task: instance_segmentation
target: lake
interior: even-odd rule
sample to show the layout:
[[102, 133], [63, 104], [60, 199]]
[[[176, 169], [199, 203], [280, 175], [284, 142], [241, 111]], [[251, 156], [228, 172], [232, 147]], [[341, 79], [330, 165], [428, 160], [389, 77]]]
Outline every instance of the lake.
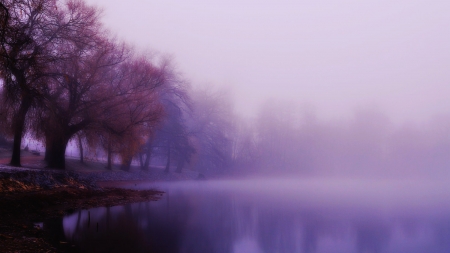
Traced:
[[409, 252], [445, 253], [450, 251], [450, 184], [445, 180], [397, 179], [356, 179], [318, 178], [298, 179], [283, 179], [220, 180], [162, 183], [124, 183], [124, 187], [143, 189], [156, 188], [166, 192], [159, 201], [132, 204], [124, 206], [106, 207], [77, 211], [59, 220], [59, 239], [74, 245], [74, 249], [83, 252], [120, 252], [245, 253], [336, 252], [348, 253], [374, 252], [378, 253]]

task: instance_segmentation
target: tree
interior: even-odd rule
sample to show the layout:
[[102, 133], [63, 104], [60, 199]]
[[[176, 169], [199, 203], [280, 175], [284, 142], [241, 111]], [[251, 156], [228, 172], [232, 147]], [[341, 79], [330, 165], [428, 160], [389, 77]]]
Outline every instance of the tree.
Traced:
[[155, 138], [152, 144], [154, 147], [158, 147], [161, 151], [161, 154], [165, 155], [167, 160], [165, 170], [166, 173], [170, 172], [171, 160], [176, 159], [177, 163], [177, 167], [176, 172], [180, 173], [185, 163], [190, 161], [190, 158], [195, 151], [190, 142], [188, 130], [184, 121], [182, 107], [169, 97], [172, 94], [165, 94], [166, 96], [162, 102], [164, 107], [165, 117], [163, 122], [155, 134]]
[[166, 83], [166, 66], [164, 62], [161, 66], [157, 66], [148, 59], [142, 56], [137, 58], [132, 58], [120, 65], [115, 71], [115, 76], [111, 79], [113, 82], [110, 86], [115, 87], [113, 92], [114, 96], [109, 102], [107, 107], [103, 110], [96, 129], [103, 140], [103, 145], [108, 154], [108, 164], [107, 168], [111, 169], [111, 155], [113, 151], [117, 152], [120, 156], [122, 161], [122, 169], [129, 170], [132, 159], [138, 152], [145, 141], [151, 134], [154, 127], [159, 121], [162, 114], [162, 108], [160, 105], [156, 89]]
[[227, 93], [223, 92], [216, 92], [208, 90], [200, 90], [193, 92], [192, 96], [193, 104], [193, 112], [188, 123], [189, 129], [192, 135], [194, 146], [197, 151], [195, 157], [197, 169], [201, 172], [205, 172], [208, 170], [222, 170], [231, 166], [232, 156], [232, 135], [234, 134], [233, 123], [234, 117], [230, 100]]
[[[32, 1], [9, 0], [5, 6], [14, 10], [14, 18], [6, 27], [7, 38], [2, 40], [1, 71], [4, 85], [2, 102], [6, 101], [6, 119], [10, 119], [15, 141], [12, 164], [20, 166], [20, 144], [27, 117], [32, 120], [32, 129], [35, 136], [44, 140], [46, 148], [45, 159], [50, 167], [63, 169], [65, 165], [65, 152], [68, 141], [81, 131], [88, 136], [92, 136], [92, 132], [107, 132], [110, 136], [115, 135], [113, 140], [122, 144], [132, 142], [137, 138], [138, 128], [150, 124], [158, 118], [160, 108], [154, 104], [154, 89], [164, 82], [164, 69], [156, 66], [143, 57], [133, 56], [127, 47], [108, 38], [106, 32], [102, 30], [98, 17], [99, 11], [78, 0], [69, 0], [63, 5], [50, 0]], [[28, 113], [30, 108], [36, 108], [31, 115]], [[121, 154], [125, 154], [125, 150], [131, 150], [123, 148]]]
[[[86, 69], [79, 67], [74, 67], [75, 73], [64, 73], [64, 78], [58, 78], [57, 88], [50, 96], [44, 121], [47, 122], [44, 132], [48, 155], [47, 160], [50, 167], [64, 168], [64, 152], [68, 142], [77, 132], [82, 130], [86, 132], [93, 131], [101, 136], [110, 154], [113, 149], [119, 153], [122, 159], [123, 169], [128, 169], [132, 158], [139, 148], [147, 133], [145, 129], [150, 127], [158, 121], [161, 110], [157, 102], [155, 89], [164, 83], [164, 68], [159, 68], [143, 57], [137, 58], [131, 58], [119, 64], [116, 57], [106, 57], [106, 63], [97, 65], [103, 61], [97, 57], [93, 57], [94, 64], [86, 64]], [[108, 46], [102, 46], [100, 51], [107, 50]], [[102, 58], [107, 54], [100, 53]], [[66, 70], [71, 68], [61, 67]], [[76, 63], [70, 66], [78, 66]]]
[[42, 89], [45, 87], [44, 74], [48, 65], [52, 60], [52, 54], [49, 46], [53, 40], [57, 40], [59, 31], [56, 25], [61, 18], [61, 13], [57, 11], [56, 5], [56, 1], [48, 0], [5, 0], [0, 7], [2, 20], [1, 26], [0, 51], [0, 72], [4, 82], [4, 100], [12, 106], [8, 112], [12, 114], [11, 118], [12, 122], [11, 126], [14, 137], [13, 151], [11, 161], [11, 165], [16, 166], [20, 166], [20, 147], [25, 127], [25, 123], [26, 116], [30, 108], [35, 105], [41, 94]]
[[0, 3], [0, 37], [2, 41], [5, 40], [6, 31], [10, 16], [9, 15], [9, 9], [2, 3]]
[[170, 165], [172, 160], [177, 160], [177, 166], [176, 172], [181, 172], [185, 163], [189, 163], [191, 156], [195, 151], [190, 141], [190, 134], [187, 128], [186, 121], [186, 117], [188, 117], [190, 109], [190, 103], [187, 91], [188, 87], [186, 83], [170, 69], [167, 70], [167, 82], [162, 86], [158, 88], [158, 93], [159, 101], [163, 108], [163, 116], [159, 124], [154, 127], [154, 132], [142, 147], [139, 156], [141, 164], [141, 169], [148, 170], [149, 165], [152, 154], [166, 159], [166, 172], [170, 172]]
[[[63, 65], [68, 66], [64, 62], [72, 60], [73, 52], [89, 54], [89, 44], [99, 31], [98, 12], [95, 8], [86, 6], [81, 0], [69, 0], [63, 3], [55, 0], [5, 0], [2, 6], [6, 11], [6, 25], [2, 25], [2, 35], [0, 54], [0, 68], [5, 83], [4, 88], [4, 99], [10, 108], [8, 112], [11, 120], [11, 126], [14, 137], [13, 153], [10, 163], [15, 166], [20, 166], [20, 147], [24, 131], [26, 130], [27, 114], [31, 108], [39, 108], [48, 104], [49, 92], [54, 90], [53, 84], [56, 77], [63, 78], [54, 72], [57, 67]], [[41, 112], [37, 110], [36, 114], [41, 116]]]
[[82, 133], [81, 131], [79, 132], [78, 132], [76, 136], [77, 140], [77, 145], [79, 149], [80, 161], [80, 163], [84, 163], [84, 141], [83, 141], [85, 138]]
[[232, 146], [232, 160], [234, 168], [251, 168], [255, 166], [257, 162], [256, 136], [254, 126], [251, 125], [243, 119], [236, 118], [236, 120], [233, 125], [234, 132], [231, 136]]
[[[44, 101], [45, 109], [41, 111], [39, 118], [40, 124], [35, 125], [40, 129], [36, 129], [37, 134], [45, 137], [46, 151], [46, 160], [49, 167], [64, 168], [64, 161], [65, 151], [68, 141], [78, 132], [87, 128], [94, 123], [97, 119], [101, 117], [103, 108], [108, 106], [111, 94], [107, 90], [105, 80], [112, 69], [111, 66], [118, 64], [122, 61], [122, 54], [113, 43], [106, 41], [103, 42], [99, 39], [92, 48], [86, 49], [78, 47], [80, 51], [76, 50], [72, 51], [67, 58], [55, 65], [52, 73], [53, 77], [50, 83], [50, 87], [46, 92]], [[82, 52], [85, 50], [89, 52]]]

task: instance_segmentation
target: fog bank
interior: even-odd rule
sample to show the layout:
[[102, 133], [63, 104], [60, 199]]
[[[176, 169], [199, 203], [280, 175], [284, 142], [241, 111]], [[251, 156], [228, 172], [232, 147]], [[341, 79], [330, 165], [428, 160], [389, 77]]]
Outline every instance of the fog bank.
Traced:
[[252, 141], [247, 141], [241, 150], [246, 152], [257, 161], [257, 168], [267, 171], [280, 172], [299, 172], [303, 174], [320, 175], [365, 175], [370, 176], [381, 175], [398, 177], [420, 175], [449, 175], [450, 157], [450, 115], [442, 115], [429, 121], [396, 123], [384, 113], [374, 109], [360, 110], [347, 119], [325, 120], [321, 119], [313, 112], [285, 103], [272, 101], [261, 108], [260, 112], [249, 131], [254, 133]]

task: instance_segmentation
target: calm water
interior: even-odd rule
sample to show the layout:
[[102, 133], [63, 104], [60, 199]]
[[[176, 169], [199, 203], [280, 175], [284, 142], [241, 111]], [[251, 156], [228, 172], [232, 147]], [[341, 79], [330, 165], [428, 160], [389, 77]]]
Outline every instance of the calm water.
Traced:
[[438, 180], [377, 180], [323, 179], [281, 180], [266, 180], [214, 181], [182, 183], [150, 184], [129, 184], [130, 188], [157, 188], [167, 192], [160, 201], [78, 211], [63, 218], [55, 227], [59, 227], [60, 239], [75, 245], [75, 248], [83, 252], [162, 252], [205, 253], [209, 252], [238, 253], [340, 252], [344, 253], [361, 252], [450, 252], [450, 183]]

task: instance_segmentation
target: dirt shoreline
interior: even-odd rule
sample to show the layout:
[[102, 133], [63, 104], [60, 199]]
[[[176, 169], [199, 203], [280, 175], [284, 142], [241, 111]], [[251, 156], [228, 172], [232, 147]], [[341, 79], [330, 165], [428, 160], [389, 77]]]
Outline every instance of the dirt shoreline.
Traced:
[[121, 205], [132, 203], [158, 200], [163, 193], [156, 190], [137, 190], [114, 188], [100, 188], [93, 182], [77, 176], [77, 173], [47, 171], [43, 170], [34, 170], [12, 169], [0, 170], [0, 238], [1, 252], [73, 252], [73, 247], [68, 242], [55, 241], [46, 229], [36, 226], [37, 221], [43, 223], [45, 228], [46, 221], [57, 218], [76, 210], [96, 207]]

